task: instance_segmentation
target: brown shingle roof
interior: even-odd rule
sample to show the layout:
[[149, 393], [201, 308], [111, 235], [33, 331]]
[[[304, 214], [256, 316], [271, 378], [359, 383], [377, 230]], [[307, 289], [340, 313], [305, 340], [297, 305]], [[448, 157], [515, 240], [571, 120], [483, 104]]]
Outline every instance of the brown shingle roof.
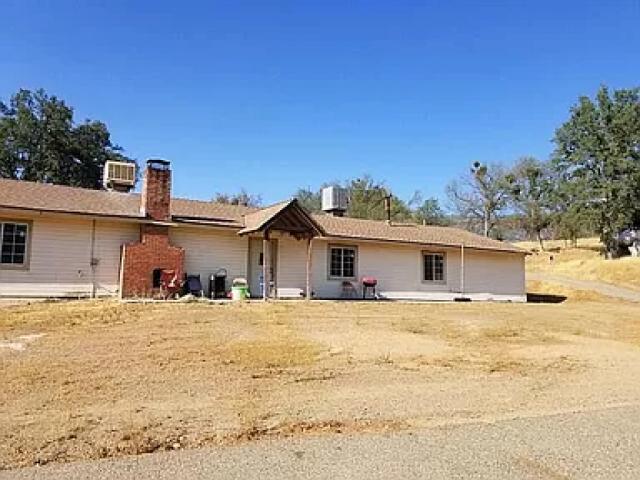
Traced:
[[319, 214], [313, 216], [314, 220], [323, 227], [329, 236], [358, 239], [378, 240], [408, 243], [415, 243], [429, 245], [458, 246], [462, 244], [470, 248], [522, 253], [527, 252], [511, 244], [484, 237], [459, 228], [411, 224], [388, 223], [383, 221], [368, 220]]
[[284, 201], [245, 215], [244, 218], [244, 227], [240, 232], [241, 234], [253, 232], [258, 230], [268, 221], [287, 207], [292, 202], [288, 201]]
[[[136, 194], [104, 191], [4, 179], [0, 179], [0, 207], [94, 215], [99, 215], [136, 218], [143, 218], [140, 212], [140, 196]], [[511, 244], [490, 239], [456, 228], [407, 224], [389, 224], [385, 222], [319, 214], [311, 216], [329, 237], [334, 237], [449, 246], [460, 246], [463, 242], [465, 247], [509, 252], [526, 253], [525, 251]], [[255, 228], [290, 202], [284, 202], [262, 209], [203, 201], [173, 198], [170, 206], [175, 221], [196, 221], [213, 225], [224, 225], [239, 229]]]
[[5, 179], [0, 179], [0, 206], [5, 207], [52, 211], [129, 217], [140, 216], [140, 201], [138, 195], [115, 192], [94, 190], [56, 185]]
[[[94, 215], [99, 215], [136, 218], [143, 218], [140, 212], [140, 194], [87, 189], [72, 187], [6, 179], [0, 179], [0, 207], [14, 208]], [[228, 224], [239, 228], [243, 226], [242, 216], [248, 213], [254, 212], [258, 209], [241, 206], [177, 198], [173, 198], [171, 204], [172, 215], [177, 219], [194, 219], [218, 221], [223, 224]]]
[[262, 211], [260, 209], [238, 205], [233, 205], [218, 203], [211, 201], [202, 201], [177, 198], [173, 198], [171, 204], [171, 211], [173, 216], [178, 219], [185, 218], [199, 219], [222, 220], [232, 222], [238, 226], [243, 226], [242, 216]]
[[246, 234], [258, 231], [268, 227], [299, 233], [306, 231], [318, 235], [324, 235], [325, 233], [322, 228], [306, 210], [299, 205], [297, 199], [293, 199], [275, 204], [244, 216], [244, 227], [238, 234]]

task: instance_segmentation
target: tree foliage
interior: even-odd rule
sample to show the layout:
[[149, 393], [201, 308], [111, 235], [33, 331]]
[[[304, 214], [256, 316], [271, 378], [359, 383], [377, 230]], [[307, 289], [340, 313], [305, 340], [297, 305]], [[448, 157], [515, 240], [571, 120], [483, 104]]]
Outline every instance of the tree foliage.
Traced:
[[[295, 192], [294, 196], [303, 207], [308, 211], [313, 213], [317, 213], [322, 211], [322, 202], [321, 189], [316, 191], [312, 190], [309, 186], [305, 188], [300, 188]], [[321, 188], [328, 186], [330, 184], [323, 184]], [[339, 182], [336, 182], [336, 186], [339, 186]]]
[[579, 183], [564, 180], [564, 174], [556, 169], [553, 161], [547, 163], [548, 173], [551, 177], [551, 191], [549, 195], [551, 215], [551, 222], [550, 227], [555, 237], [571, 241], [572, 245], [577, 246], [578, 238], [596, 234], [594, 212], [580, 201], [582, 193]]
[[[369, 175], [363, 175], [362, 177], [351, 179], [344, 182], [333, 182], [323, 184], [321, 188], [328, 186], [338, 186], [345, 189], [349, 198], [349, 202], [346, 214], [348, 217], [378, 220], [386, 220], [385, 198], [390, 197], [391, 221], [402, 222], [416, 220], [415, 213], [407, 202], [392, 194], [386, 186]], [[302, 206], [312, 212], [321, 212], [321, 189], [314, 191], [309, 188], [300, 188], [294, 195]]]
[[620, 229], [640, 224], [640, 89], [615, 90], [612, 95], [604, 85], [599, 90], [594, 100], [582, 96], [576, 105], [572, 107], [570, 117], [557, 131], [554, 139], [556, 146], [553, 162], [558, 175], [558, 189], [560, 196], [565, 196], [575, 205], [574, 214], [580, 212], [579, 218], [589, 218], [593, 220], [608, 253], [613, 254], [616, 249], [615, 235]]
[[542, 232], [551, 225], [553, 212], [553, 179], [548, 165], [532, 157], [524, 157], [519, 160], [510, 170], [506, 176], [506, 180], [510, 187], [510, 203], [519, 219], [522, 227], [530, 236], [535, 236], [539, 243], [542, 251], [544, 248]]
[[246, 190], [243, 187], [238, 193], [232, 194], [217, 192], [213, 199], [214, 202], [233, 205], [239, 205], [251, 207], [259, 207], [262, 203], [262, 199], [260, 195], [250, 193]]
[[450, 223], [447, 216], [441, 207], [437, 198], [432, 197], [424, 199], [421, 192], [417, 191], [408, 203], [409, 207], [413, 207], [413, 218], [416, 223], [428, 225], [437, 225], [444, 226]]
[[392, 221], [406, 221], [411, 220], [412, 214], [409, 208], [405, 202], [390, 192], [383, 183], [375, 180], [369, 175], [365, 175], [362, 177], [351, 180], [348, 184], [347, 188], [349, 199], [349, 205], [347, 211], [349, 217], [378, 220], [387, 220], [387, 214], [385, 208], [385, 197], [390, 196], [390, 216]]
[[12, 96], [8, 103], [0, 102], [0, 177], [67, 185], [88, 188], [101, 188], [103, 164], [109, 160], [134, 162], [124, 155], [122, 148], [112, 143], [110, 134], [105, 124], [99, 121], [90, 121], [77, 125], [73, 121], [73, 109], [56, 97], [47, 95], [43, 90], [31, 91], [22, 89]]
[[510, 188], [504, 167], [496, 164], [486, 165], [475, 161], [468, 173], [460, 178], [449, 183], [446, 188], [446, 194], [455, 213], [465, 222], [468, 229], [481, 233], [485, 236], [491, 236], [497, 227], [500, 215], [507, 207], [509, 198]]

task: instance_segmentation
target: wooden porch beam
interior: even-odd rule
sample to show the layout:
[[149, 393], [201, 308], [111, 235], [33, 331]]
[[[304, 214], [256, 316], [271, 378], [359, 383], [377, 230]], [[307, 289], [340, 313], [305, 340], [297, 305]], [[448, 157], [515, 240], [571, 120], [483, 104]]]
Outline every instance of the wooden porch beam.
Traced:
[[312, 236], [307, 239], [307, 247], [306, 270], [306, 299], [311, 301], [312, 297], [312, 244], [313, 238]]
[[270, 288], [270, 280], [269, 276], [270, 272], [269, 266], [270, 262], [270, 244], [269, 231], [268, 229], [264, 231], [263, 238], [263, 300], [267, 300], [269, 298]]

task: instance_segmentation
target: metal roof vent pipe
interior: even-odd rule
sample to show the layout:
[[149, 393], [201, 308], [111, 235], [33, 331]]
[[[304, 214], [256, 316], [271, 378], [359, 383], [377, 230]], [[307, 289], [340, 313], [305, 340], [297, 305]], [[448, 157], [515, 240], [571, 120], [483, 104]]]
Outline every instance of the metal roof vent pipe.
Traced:
[[336, 217], [343, 217], [348, 207], [348, 195], [346, 189], [336, 186], [330, 186], [322, 189], [322, 210]]
[[391, 207], [392, 195], [389, 193], [387, 193], [384, 198], [384, 206], [386, 217], [386, 223], [390, 225], [391, 225]]

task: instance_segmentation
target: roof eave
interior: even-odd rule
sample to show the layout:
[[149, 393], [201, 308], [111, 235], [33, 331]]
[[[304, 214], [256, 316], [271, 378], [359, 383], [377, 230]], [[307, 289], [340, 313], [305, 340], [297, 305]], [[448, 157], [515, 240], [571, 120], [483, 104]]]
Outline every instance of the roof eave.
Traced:
[[146, 217], [124, 214], [118, 214], [84, 211], [79, 211], [56, 209], [49, 209], [37, 207], [13, 206], [9, 205], [0, 205], [0, 209], [3, 209], [15, 211], [23, 211], [37, 213], [41, 213], [65, 215], [74, 215], [86, 217], [91, 217], [106, 218], [139, 221], [143, 221], [147, 220]]
[[508, 253], [526, 255], [530, 255], [530, 252], [524, 250], [517, 247], [512, 248], [496, 248], [475, 246], [471, 246], [463, 243], [431, 242], [402, 240], [398, 239], [388, 239], [369, 237], [342, 235], [337, 235], [325, 234], [317, 239], [322, 240], [326, 240], [328, 241], [335, 240], [359, 241], [380, 243], [401, 244], [411, 246], [422, 246], [429, 247], [433, 246], [451, 248], [461, 248], [463, 245], [465, 249], [473, 250], [488, 251], [500, 253]]

